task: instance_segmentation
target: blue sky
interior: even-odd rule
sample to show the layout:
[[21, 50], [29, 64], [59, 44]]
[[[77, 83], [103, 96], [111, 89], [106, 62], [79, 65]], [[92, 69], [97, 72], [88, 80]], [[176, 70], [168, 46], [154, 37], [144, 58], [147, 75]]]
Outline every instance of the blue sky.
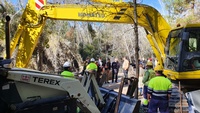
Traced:
[[[166, 13], [164, 10], [164, 5], [162, 1], [163, 0], [136, 0], [139, 2], [137, 3], [144, 4], [145, 4], [153, 7], [159, 11], [162, 15], [165, 15]], [[125, 2], [133, 2], [133, 0], [122, 0]]]
[[[142, 4], [146, 4], [155, 8], [163, 15], [166, 15], [166, 12], [164, 10], [164, 6], [162, 2], [162, 0], [137, 0], [138, 2]], [[20, 0], [9, 0], [15, 4]], [[133, 2], [133, 0], [122, 0], [125, 2]], [[22, 2], [25, 1], [29, 1], [27, 0], [21, 0]]]
[[162, 0], [141, 0], [142, 2], [140, 3], [145, 4], [146, 4], [155, 8], [163, 15], [166, 15], [166, 12], [164, 8], [164, 4], [163, 4]]

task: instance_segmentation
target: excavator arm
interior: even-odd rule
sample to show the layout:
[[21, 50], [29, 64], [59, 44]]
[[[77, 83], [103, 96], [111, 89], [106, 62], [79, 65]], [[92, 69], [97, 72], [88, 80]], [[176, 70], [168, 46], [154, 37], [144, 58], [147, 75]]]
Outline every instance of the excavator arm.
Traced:
[[[29, 0], [29, 1], [25, 10], [22, 17], [21, 22], [11, 45], [11, 53], [12, 53], [17, 44], [20, 36], [21, 37], [18, 53], [16, 61], [16, 67], [25, 67], [27, 66], [37, 42], [43, 27], [45, 24], [45, 20], [48, 19], [79, 21], [101, 22], [112, 23], [119, 23], [134, 24], [134, 17], [133, 13], [134, 9], [132, 5], [128, 3], [110, 4], [92, 4], [88, 5], [72, 4], [45, 5], [41, 9], [37, 10], [36, 6], [33, 2], [35, 0]], [[164, 52], [164, 48], [166, 43], [166, 39], [168, 34], [171, 29], [168, 24], [158, 11], [151, 7], [143, 4], [138, 4], [137, 6], [138, 24], [146, 29], [149, 33], [147, 37], [159, 62], [163, 64], [163, 59], [165, 56]]]
[[[45, 25], [45, 18], [40, 17], [39, 15], [39, 11], [37, 7], [36, 2], [33, 0], [29, 0], [23, 13], [19, 24], [14, 36], [12, 40], [10, 46], [10, 48], [11, 56], [14, 51], [19, 41], [19, 43], [18, 52], [16, 58], [16, 67], [27, 67], [28, 64], [34, 50], [36, 46], [44, 25]], [[42, 2], [45, 4], [46, 4], [46, 2]]]

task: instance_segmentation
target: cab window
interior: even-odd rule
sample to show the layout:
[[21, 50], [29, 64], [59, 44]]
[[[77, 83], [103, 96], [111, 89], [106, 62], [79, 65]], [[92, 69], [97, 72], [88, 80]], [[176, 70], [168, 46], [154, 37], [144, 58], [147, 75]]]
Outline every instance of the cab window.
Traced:
[[187, 52], [195, 52], [200, 51], [200, 41], [199, 43], [200, 40], [198, 38], [190, 37], [188, 41], [187, 50]]
[[187, 29], [187, 32], [189, 32], [189, 38], [186, 42], [186, 49], [185, 47], [186, 51], [187, 52], [196, 52], [200, 51], [200, 29]]
[[178, 58], [180, 54], [181, 44], [180, 46], [181, 42], [180, 33], [181, 33], [181, 29], [177, 29], [179, 30], [175, 30], [170, 33], [170, 35], [167, 46], [167, 58], [165, 62], [165, 68], [176, 71], [178, 66]]

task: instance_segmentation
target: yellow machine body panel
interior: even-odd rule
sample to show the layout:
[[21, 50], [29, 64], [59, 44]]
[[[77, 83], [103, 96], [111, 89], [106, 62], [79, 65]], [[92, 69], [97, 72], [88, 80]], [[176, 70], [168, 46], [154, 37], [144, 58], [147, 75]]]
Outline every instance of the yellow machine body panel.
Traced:
[[[134, 18], [133, 13], [134, 9], [133, 6], [127, 3], [117, 4], [112, 5], [106, 4], [95, 4], [89, 5], [71, 4], [45, 5], [40, 9], [38, 10], [35, 5], [34, 0], [29, 0], [25, 10], [21, 19], [21, 22], [13, 39], [11, 45], [11, 55], [13, 52], [15, 47], [18, 42], [19, 38], [20, 38], [19, 48], [17, 57], [16, 62], [16, 67], [26, 67], [28, 64], [36, 45], [41, 32], [45, 24], [45, 20], [48, 19], [79, 21], [100, 22], [115, 23], [119, 23], [134, 24]], [[169, 25], [157, 10], [149, 6], [141, 4], [137, 5], [138, 24], [143, 27], [150, 32], [149, 37], [151, 34], [150, 42], [154, 51], [159, 62], [163, 63], [163, 59], [165, 56], [164, 52], [164, 48], [166, 43], [166, 39], [168, 34], [171, 29]]]
[[193, 79], [199, 79], [200, 77], [199, 78], [200, 73], [199, 75], [200, 71], [199, 70], [190, 72], [178, 72], [170, 70], [164, 70], [164, 74], [169, 78], [173, 80], [177, 80], [186, 79], [184, 80]]

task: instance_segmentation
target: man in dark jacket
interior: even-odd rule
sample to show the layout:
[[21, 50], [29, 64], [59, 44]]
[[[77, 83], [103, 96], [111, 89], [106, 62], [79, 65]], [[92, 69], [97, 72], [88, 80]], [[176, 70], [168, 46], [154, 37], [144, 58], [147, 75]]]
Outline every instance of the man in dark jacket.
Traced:
[[114, 78], [116, 83], [117, 83], [118, 78], [118, 74], [120, 65], [117, 58], [116, 57], [114, 62], [112, 62], [112, 84], [114, 82]]

